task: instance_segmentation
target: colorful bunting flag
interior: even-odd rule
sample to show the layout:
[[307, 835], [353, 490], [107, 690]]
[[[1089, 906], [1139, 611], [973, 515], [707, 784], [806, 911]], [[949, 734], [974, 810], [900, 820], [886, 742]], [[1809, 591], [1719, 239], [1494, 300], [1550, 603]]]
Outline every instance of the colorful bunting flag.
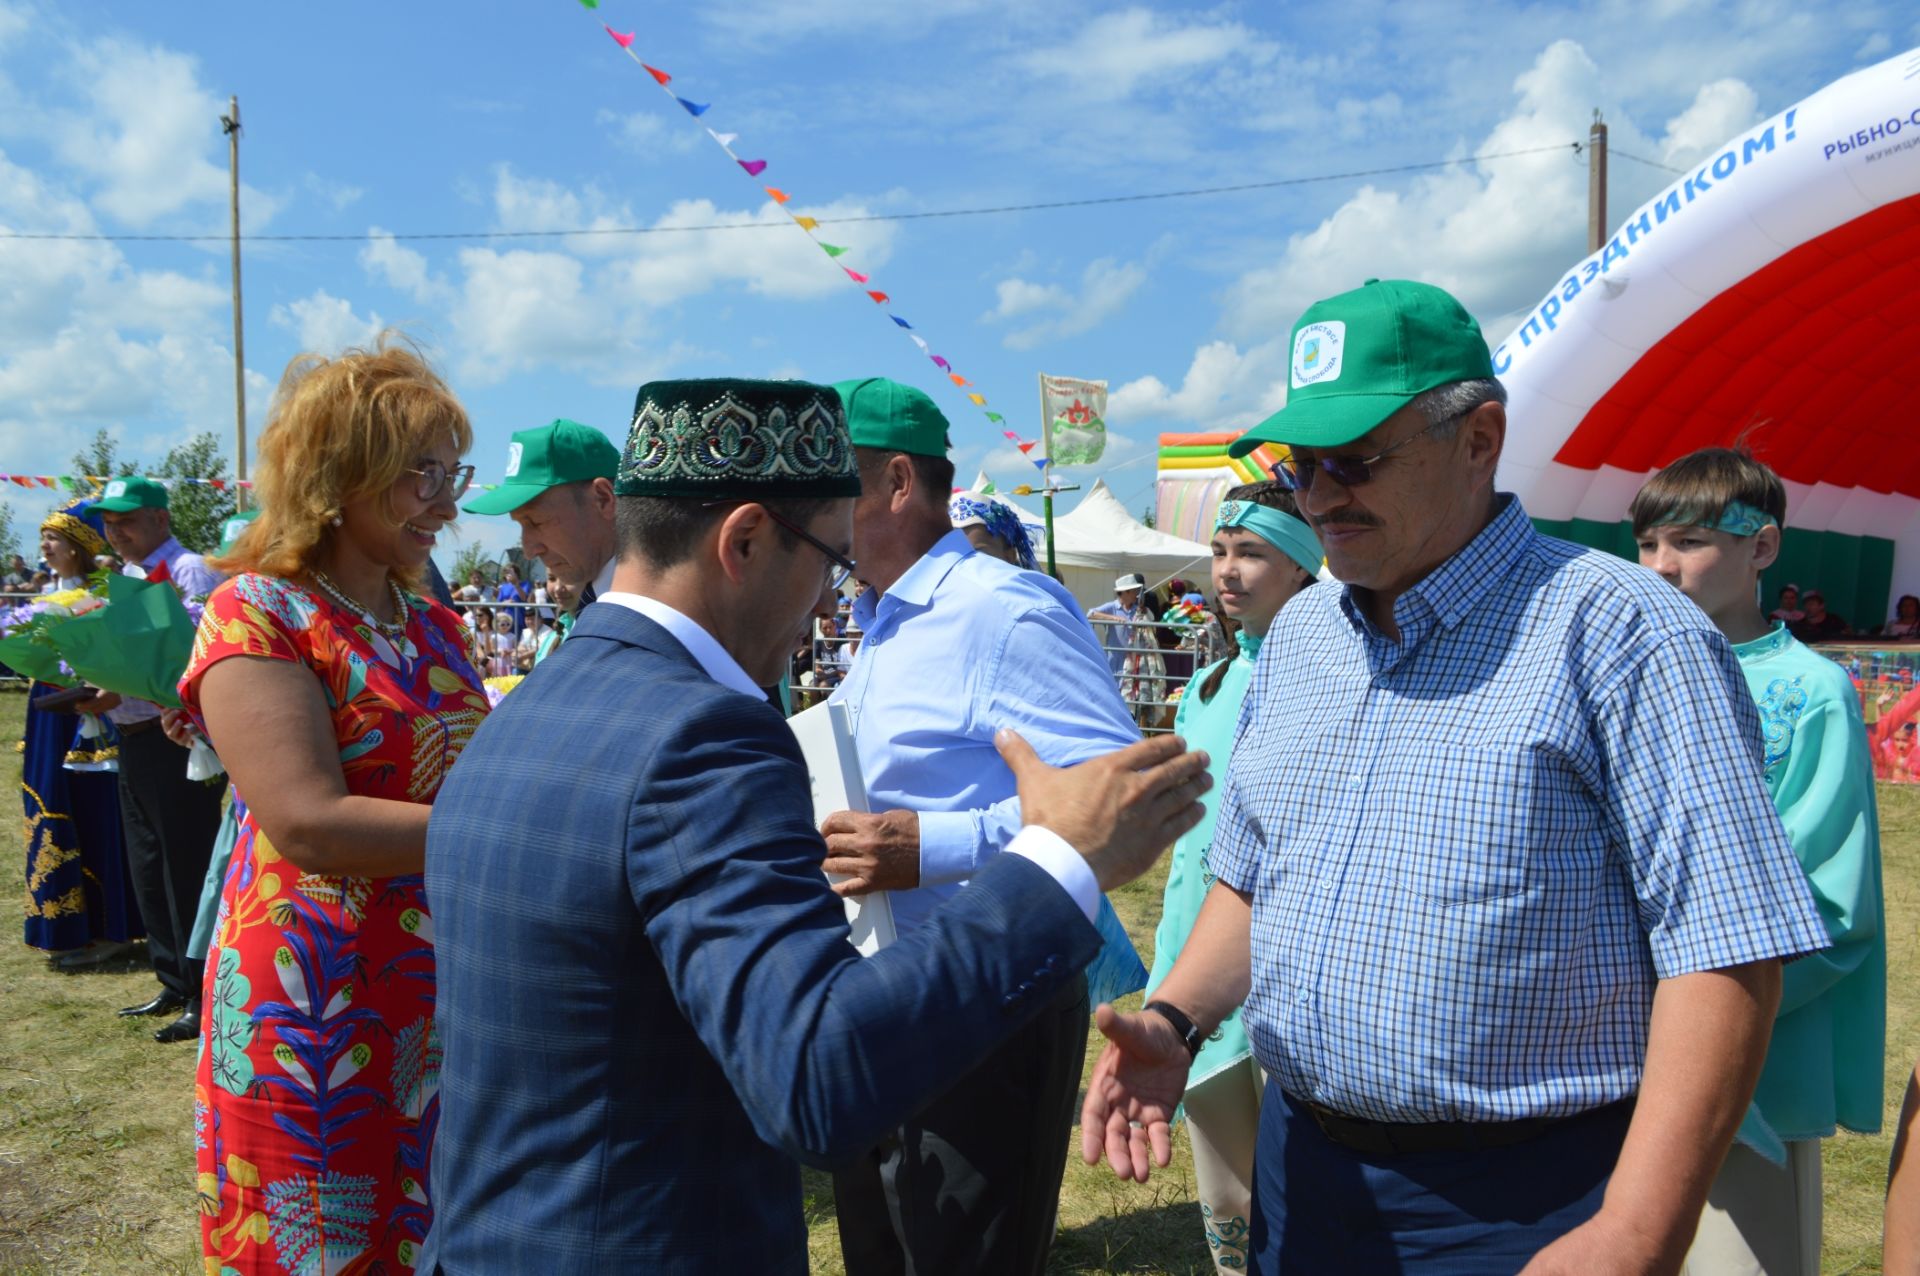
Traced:
[[[689, 115], [698, 118], [710, 110], [712, 103], [701, 103], [677, 95], [668, 87], [674, 76], [643, 61], [633, 48], [637, 33], [619, 33], [603, 22], [607, 34]], [[914, 326], [902, 316], [889, 312], [888, 318], [908, 335], [957, 387], [965, 388], [974, 384], [955, 372], [947, 359], [932, 352], [927, 342], [912, 330]], [[730, 132], [722, 133], [708, 126], [705, 131], [747, 175], [757, 177], [769, 167], [768, 159], [741, 159], [732, 149], [740, 134]], [[969, 400], [984, 411], [990, 421], [1000, 425], [1005, 419], [998, 413], [986, 411], [987, 398], [976, 390], [966, 394]], [[817, 218], [789, 213], [796, 226], [813, 237], [821, 225]], [[849, 248], [814, 239], [829, 257], [838, 260], [850, 252]], [[781, 206], [787, 205], [792, 197], [781, 188], [762, 186], [767, 196]], [[842, 263], [840, 268], [856, 285], [870, 284], [870, 276]], [[887, 292], [869, 288], [865, 293], [876, 304], [890, 307], [892, 299]], [[1035, 444], [1021, 443], [1016, 434], [1007, 433], [1025, 452]], [[580, 0], [586, 9], [598, 9], [599, 0]], [[1046, 460], [1035, 462], [1044, 469]]]
[[1048, 464], [1048, 458], [1033, 458], [1028, 458], [1043, 475]]
[[1024, 441], [1017, 444], [1018, 448], [1024, 455], [1029, 454], [1036, 445], [1036, 441]]
[[580, 2], [586, 9], [593, 10], [598, 9], [598, 0], [580, 0]]

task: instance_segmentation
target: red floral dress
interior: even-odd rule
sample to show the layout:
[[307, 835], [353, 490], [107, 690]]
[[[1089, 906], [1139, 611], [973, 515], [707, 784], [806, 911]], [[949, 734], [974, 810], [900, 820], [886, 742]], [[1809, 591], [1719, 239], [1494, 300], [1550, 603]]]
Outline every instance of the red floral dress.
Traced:
[[[204, 1257], [209, 1272], [400, 1272], [411, 1268], [431, 1221], [429, 1154], [436, 1124], [440, 1049], [433, 1025], [435, 974], [432, 928], [420, 876], [330, 877], [307, 874], [279, 856], [249, 811], [242, 819], [206, 965], [194, 1122]], [[184, 704], [198, 719], [198, 675], [229, 656], [265, 657], [301, 664], [320, 682], [331, 712], [348, 789], [356, 795], [428, 803], [488, 708], [482, 684], [467, 657], [463, 627], [451, 611], [415, 597], [399, 646], [319, 592], [276, 578], [243, 573], [210, 595], [181, 690]]]

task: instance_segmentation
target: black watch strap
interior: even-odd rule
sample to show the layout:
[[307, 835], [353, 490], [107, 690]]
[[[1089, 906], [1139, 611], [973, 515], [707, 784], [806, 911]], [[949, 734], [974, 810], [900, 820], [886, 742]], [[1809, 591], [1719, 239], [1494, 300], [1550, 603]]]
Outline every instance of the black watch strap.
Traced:
[[1205, 1039], [1193, 1021], [1184, 1012], [1169, 1004], [1158, 1000], [1145, 1003], [1143, 1010], [1155, 1013], [1167, 1020], [1179, 1034], [1191, 1057], [1197, 1057]]

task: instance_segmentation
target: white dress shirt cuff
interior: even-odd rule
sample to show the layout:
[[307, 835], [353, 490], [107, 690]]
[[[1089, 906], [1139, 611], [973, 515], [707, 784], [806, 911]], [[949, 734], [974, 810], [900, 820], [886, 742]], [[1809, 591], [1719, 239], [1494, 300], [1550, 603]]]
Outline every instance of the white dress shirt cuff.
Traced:
[[1041, 826], [1030, 825], [1023, 828], [1005, 848], [1006, 852], [1028, 858], [1057, 882], [1070, 896], [1091, 924], [1095, 922], [1100, 896], [1098, 882], [1083, 856], [1059, 835]]

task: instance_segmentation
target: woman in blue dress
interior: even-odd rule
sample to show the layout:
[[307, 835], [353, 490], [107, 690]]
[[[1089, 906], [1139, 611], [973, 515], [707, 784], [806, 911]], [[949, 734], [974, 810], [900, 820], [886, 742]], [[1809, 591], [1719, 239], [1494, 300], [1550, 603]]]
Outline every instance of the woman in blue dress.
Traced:
[[[54, 956], [57, 968], [74, 970], [114, 955], [128, 942], [145, 935], [133, 894], [122, 838], [117, 778], [108, 764], [114, 751], [112, 737], [81, 738], [81, 716], [38, 708], [39, 701], [60, 689], [36, 681], [31, 687], [22, 759], [22, 793], [27, 827], [25, 943]], [[109, 552], [100, 520], [85, 499], [51, 512], [41, 526], [40, 550], [54, 578], [45, 592], [82, 588], [98, 557]]]

